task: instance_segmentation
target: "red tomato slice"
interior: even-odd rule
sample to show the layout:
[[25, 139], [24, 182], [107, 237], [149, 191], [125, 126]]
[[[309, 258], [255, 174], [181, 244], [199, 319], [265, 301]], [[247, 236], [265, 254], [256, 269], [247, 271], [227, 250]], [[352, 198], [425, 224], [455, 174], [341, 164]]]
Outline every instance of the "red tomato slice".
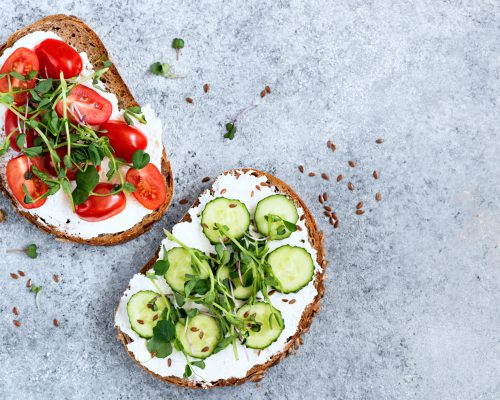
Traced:
[[[101, 96], [95, 90], [83, 85], [76, 85], [71, 91], [66, 100], [67, 110], [67, 114], [71, 121], [76, 124], [81, 123], [86, 123], [92, 125], [101, 124], [109, 120], [112, 113], [112, 105], [108, 100]], [[60, 100], [56, 106], [56, 111], [61, 118], [63, 115], [63, 100]]]
[[[17, 115], [8, 108], [5, 115], [5, 123], [4, 127], [5, 131], [5, 135], [8, 136], [12, 131], [16, 131], [10, 138], [10, 142], [11, 148], [17, 151], [21, 151], [17, 145], [16, 140], [19, 133], [19, 125], [18, 121], [19, 119]], [[26, 131], [26, 140], [25, 147], [32, 147], [34, 143], [35, 135], [35, 131], [31, 129]]]
[[140, 130], [133, 126], [129, 125], [122, 121], [113, 120], [101, 125], [99, 129], [108, 131], [104, 133], [98, 133], [102, 136], [107, 136], [116, 156], [123, 159], [127, 162], [132, 162], [132, 157], [135, 151], [140, 149], [145, 150], [147, 146], [147, 138]]
[[[76, 213], [81, 219], [92, 222], [102, 221], [112, 217], [120, 213], [126, 207], [126, 197], [123, 191], [118, 194], [106, 196], [90, 196], [84, 203], [75, 206]], [[111, 193], [114, 189], [114, 185], [110, 183], [104, 183], [100, 182], [94, 189], [93, 192], [100, 194]]]
[[129, 169], [126, 175], [126, 181], [136, 186], [136, 191], [132, 193], [137, 200], [147, 209], [154, 210], [160, 207], [165, 202], [166, 196], [166, 184], [164, 178], [158, 169], [154, 164], [150, 163], [145, 167], [139, 170], [133, 168]]
[[63, 41], [54, 39], [46, 39], [35, 48], [35, 52], [38, 57], [40, 65], [40, 74], [48, 78], [60, 79], [60, 73], [63, 72], [65, 78], [71, 78], [79, 75], [82, 70], [83, 65], [81, 57], [76, 50]]
[[[35, 199], [47, 192], [48, 188], [47, 185], [31, 172], [31, 165], [35, 165], [39, 170], [43, 170], [43, 164], [39, 157], [29, 159], [29, 164], [27, 155], [21, 155], [12, 159], [8, 163], [6, 168], [7, 182], [14, 196], [23, 207], [27, 209], [32, 209], [40, 207], [46, 202], [46, 198], [41, 199], [31, 204], [24, 203], [25, 194], [23, 190], [23, 184], [27, 187], [28, 191], [33, 199]], [[28, 173], [31, 173], [31, 178], [27, 179]]]
[[[14, 71], [24, 76], [25, 76], [31, 71], [39, 71], [39, 62], [35, 53], [27, 48], [21, 47], [13, 52], [7, 59], [0, 70], [0, 74], [7, 74]], [[30, 89], [34, 87], [36, 83], [36, 79], [34, 78], [28, 81], [22, 81], [14, 77], [10, 76], [10, 81], [13, 88], [18, 89]], [[9, 91], [9, 77], [7, 76], [0, 78], [0, 92], [5, 93]], [[27, 93], [19, 93], [14, 96], [14, 102], [21, 103], [25, 101]]]
[[[46, 171], [53, 176], [57, 176], [57, 173], [51, 158], [50, 153], [46, 153], [43, 159], [44, 165]], [[67, 152], [67, 147], [62, 147], [55, 150], [60, 159], [59, 165], [61, 168], [64, 164], [63, 159]], [[78, 171], [77, 167], [73, 165], [72, 168], [68, 169], [66, 175], [70, 181], [75, 179], [77, 171]]]

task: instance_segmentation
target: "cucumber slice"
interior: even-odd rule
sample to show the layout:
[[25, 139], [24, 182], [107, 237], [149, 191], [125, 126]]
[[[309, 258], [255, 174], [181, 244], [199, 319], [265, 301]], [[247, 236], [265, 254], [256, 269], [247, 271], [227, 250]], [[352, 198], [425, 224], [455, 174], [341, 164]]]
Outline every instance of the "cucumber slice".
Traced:
[[248, 229], [250, 222], [250, 215], [245, 204], [237, 200], [229, 199], [223, 197], [219, 197], [206, 204], [206, 205], [203, 211], [201, 221], [204, 233], [211, 243], [219, 243], [219, 238], [221, 237], [218, 231], [213, 229], [215, 223], [226, 225], [229, 229], [229, 234], [236, 239], [241, 238]]
[[[233, 287], [234, 296], [236, 299], [243, 300], [248, 299], [251, 295], [253, 291], [252, 286], [244, 287], [241, 283], [239, 278], [234, 278], [230, 280], [232, 281]], [[228, 266], [221, 266], [217, 271], [217, 279], [221, 282], [230, 277], [230, 270]]]
[[140, 291], [131, 296], [127, 304], [127, 312], [131, 328], [140, 336], [147, 339], [153, 337], [153, 329], [156, 325], [158, 320], [162, 319], [162, 312], [171, 304], [167, 298], [165, 303], [164, 298], [154, 291], [148, 290], [145, 291]]
[[273, 275], [280, 282], [276, 289], [283, 293], [289, 293], [296, 292], [308, 284], [312, 279], [314, 272], [314, 263], [312, 257], [304, 248], [286, 245], [276, 249], [269, 254], [267, 260], [271, 267]]
[[222, 333], [218, 321], [213, 317], [203, 314], [197, 314], [196, 316], [188, 320], [188, 325], [186, 330], [185, 320], [179, 320], [176, 325], [176, 336], [183, 346], [186, 353], [193, 357], [203, 359], [211, 355], [222, 336]]
[[247, 304], [243, 306], [237, 311], [237, 315], [243, 318], [247, 318], [251, 315], [255, 314], [255, 320], [261, 324], [259, 332], [250, 331], [249, 335], [246, 341], [245, 345], [250, 348], [257, 349], [263, 349], [267, 347], [276, 340], [284, 329], [284, 324], [281, 312], [271, 305], [272, 304], [261, 302], [257, 302], [253, 305]]
[[292, 232], [287, 229], [286, 228], [284, 233], [280, 235], [277, 232], [285, 227], [282, 221], [272, 222], [268, 222], [265, 217], [268, 215], [275, 215], [291, 223], [296, 224], [299, 218], [297, 210], [293, 201], [284, 195], [278, 194], [276, 195], [272, 195], [259, 201], [256, 207], [254, 218], [258, 231], [265, 236], [270, 236], [274, 239], [278, 240], [286, 238], [290, 236]]
[[[187, 282], [186, 274], [193, 275], [197, 275], [202, 279], [208, 278], [208, 271], [210, 268], [209, 263], [205, 260], [201, 260], [205, 268], [201, 269], [199, 274], [197, 274], [192, 265], [191, 256], [187, 250], [181, 247], [175, 247], [168, 251], [167, 255], [169, 264], [169, 267], [165, 275], [165, 278], [170, 287], [177, 292], [183, 293], [186, 280]], [[197, 255], [203, 256], [203, 254], [200, 250], [193, 249]]]

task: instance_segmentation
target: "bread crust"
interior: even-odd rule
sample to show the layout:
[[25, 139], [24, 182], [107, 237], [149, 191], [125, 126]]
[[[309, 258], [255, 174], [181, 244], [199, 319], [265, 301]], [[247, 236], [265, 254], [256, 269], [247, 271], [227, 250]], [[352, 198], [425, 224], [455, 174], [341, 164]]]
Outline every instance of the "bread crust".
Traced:
[[[134, 357], [133, 353], [128, 350], [127, 345], [132, 342], [131, 338], [117, 327], [117, 337], [122, 342], [131, 358], [142, 368], [155, 377], [167, 383], [194, 389], [205, 389], [217, 387], [240, 385], [250, 380], [257, 382], [263, 379], [264, 375], [268, 369], [289, 355], [295, 353], [299, 346], [303, 343], [302, 334], [308, 332], [314, 316], [319, 312], [325, 289], [324, 282], [326, 275], [327, 260], [323, 243], [324, 239], [324, 233], [319, 231], [313, 216], [301, 198], [285, 183], [273, 175], [250, 168], [240, 168], [224, 172], [222, 175], [238, 173], [238, 171], [253, 172], [259, 177], [265, 177], [268, 183], [276, 187], [293, 200], [295, 204], [304, 210], [305, 218], [305, 224], [308, 230], [311, 245], [317, 252], [317, 261], [321, 268], [315, 275], [314, 284], [317, 294], [312, 302], [307, 306], [302, 315], [295, 334], [290, 338], [283, 349], [263, 364], [256, 365], [250, 369], [245, 377], [241, 378], [220, 379], [207, 385], [202, 382], [185, 379], [173, 376], [163, 377], [149, 370]], [[157, 259], [160, 249], [159, 247], [154, 255], [139, 272], [144, 274], [150, 269]], [[187, 212], [181, 220], [182, 222], [191, 220]], [[199, 198], [192, 204], [191, 208], [199, 205]]]
[[[85, 239], [75, 235], [71, 235], [51, 225], [41, 218], [29, 213], [22, 208], [7, 189], [7, 183], [0, 175], [0, 186], [3, 192], [10, 200], [14, 208], [19, 214], [45, 232], [57, 236], [60, 240], [93, 245], [109, 246], [125, 242], [135, 238], [149, 230], [155, 222], [161, 218], [168, 208], [172, 200], [174, 187], [171, 167], [164, 147], [162, 152], [161, 171], [165, 179], [167, 194], [164, 204], [159, 208], [146, 216], [138, 223], [126, 231], [109, 234], [103, 234], [93, 238]], [[19, 30], [10, 36], [0, 47], [0, 57], [7, 48], [11, 47], [21, 38], [35, 31], [52, 31], [56, 33], [66, 42], [72, 45], [80, 52], [86, 51], [90, 61], [94, 65], [100, 60], [108, 60], [109, 56], [104, 45], [96, 33], [79, 18], [61, 14], [49, 16]], [[123, 109], [138, 105], [127, 86], [121, 77], [116, 67], [112, 65], [110, 70], [102, 80], [106, 85], [108, 90], [117, 95], [119, 107]]]

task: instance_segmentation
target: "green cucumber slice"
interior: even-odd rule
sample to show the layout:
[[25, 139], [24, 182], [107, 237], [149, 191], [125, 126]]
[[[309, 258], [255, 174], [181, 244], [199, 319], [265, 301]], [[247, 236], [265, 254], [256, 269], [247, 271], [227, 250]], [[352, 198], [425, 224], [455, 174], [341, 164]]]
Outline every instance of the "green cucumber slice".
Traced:
[[147, 339], [153, 337], [153, 329], [161, 318], [164, 310], [168, 307], [170, 307], [170, 303], [168, 299], [164, 298], [154, 291], [148, 290], [144, 291], [140, 291], [131, 296], [127, 304], [127, 312], [131, 328], [140, 336]]
[[245, 343], [247, 347], [255, 349], [263, 349], [269, 346], [279, 337], [284, 328], [284, 324], [281, 312], [271, 305], [271, 304], [263, 302], [257, 302], [253, 305], [247, 304], [241, 307], [237, 312], [237, 316], [243, 318], [247, 318], [255, 313], [255, 320], [261, 324], [259, 332], [250, 331], [249, 335]]
[[274, 276], [280, 284], [275, 288], [282, 293], [289, 293], [296, 292], [306, 286], [312, 279], [314, 272], [314, 263], [312, 257], [304, 248], [287, 245], [280, 247], [269, 253], [267, 260], [271, 267]]
[[[230, 280], [232, 281], [233, 287], [234, 296], [236, 299], [243, 300], [248, 299], [251, 295], [253, 291], [252, 286], [243, 287], [241, 283], [239, 278], [234, 278]], [[217, 271], [217, 275], [216, 276], [219, 281], [222, 282], [230, 277], [230, 271], [229, 266], [225, 265], [220, 267]]]
[[[276, 194], [265, 198], [258, 202], [254, 216], [255, 223], [259, 232], [265, 236], [269, 236], [277, 240], [283, 239], [289, 237], [292, 232], [284, 227], [283, 221], [269, 222], [266, 219], [266, 215], [272, 215], [280, 217], [280, 218], [293, 224], [296, 224], [299, 218], [296, 206], [293, 201], [284, 195]], [[284, 230], [284, 233], [278, 235], [278, 230]]]
[[[199, 276], [201, 279], [205, 279], [209, 276], [208, 271], [210, 268], [209, 264], [204, 258], [202, 262], [205, 267], [197, 274], [192, 265], [192, 261], [191, 256], [187, 250], [181, 247], [176, 247], [171, 249], [167, 252], [167, 256], [169, 264], [169, 267], [165, 275], [166, 281], [172, 289], [180, 293], [184, 293], [184, 286], [188, 278], [186, 278], [186, 274]], [[204, 255], [201, 251], [194, 249], [195, 254], [202, 256]]]
[[237, 200], [219, 197], [207, 203], [202, 213], [201, 222], [205, 236], [208, 238], [211, 243], [219, 243], [221, 237], [218, 231], [213, 229], [215, 224], [216, 223], [227, 226], [229, 229], [229, 234], [236, 239], [241, 238], [248, 229], [250, 222], [250, 215], [245, 204]]
[[188, 325], [186, 330], [185, 320], [179, 320], [176, 325], [176, 337], [181, 343], [186, 353], [193, 357], [203, 359], [211, 355], [222, 336], [222, 333], [218, 321], [213, 317], [203, 314], [197, 314], [196, 316], [188, 320]]

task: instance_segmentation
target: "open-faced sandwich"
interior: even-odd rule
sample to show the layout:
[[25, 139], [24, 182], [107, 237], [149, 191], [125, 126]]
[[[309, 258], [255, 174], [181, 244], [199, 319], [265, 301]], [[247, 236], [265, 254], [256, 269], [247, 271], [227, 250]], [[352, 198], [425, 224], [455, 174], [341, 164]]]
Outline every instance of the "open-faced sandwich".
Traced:
[[0, 124], [3, 134], [0, 150], [0, 177], [2, 188], [20, 214], [43, 230], [65, 239], [88, 244], [111, 245], [131, 239], [141, 234], [163, 215], [171, 201], [173, 189], [172, 174], [161, 139], [161, 123], [150, 106], [140, 108], [115, 68], [109, 61], [106, 49], [95, 33], [78, 18], [62, 15], [54, 15], [41, 20], [15, 33], [0, 48]]
[[324, 289], [323, 282], [326, 264], [322, 236], [306, 206], [290, 187], [272, 175], [251, 169], [227, 171], [216, 179], [211, 189], [202, 193], [180, 223], [176, 224], [161, 245], [159, 251], [141, 271], [133, 277], [120, 301], [115, 317], [118, 335], [132, 358], [150, 373], [167, 382], [188, 387], [203, 388], [240, 384], [249, 379], [259, 381], [267, 369], [299, 346], [302, 332], [308, 330], [314, 314], [318, 312]]

